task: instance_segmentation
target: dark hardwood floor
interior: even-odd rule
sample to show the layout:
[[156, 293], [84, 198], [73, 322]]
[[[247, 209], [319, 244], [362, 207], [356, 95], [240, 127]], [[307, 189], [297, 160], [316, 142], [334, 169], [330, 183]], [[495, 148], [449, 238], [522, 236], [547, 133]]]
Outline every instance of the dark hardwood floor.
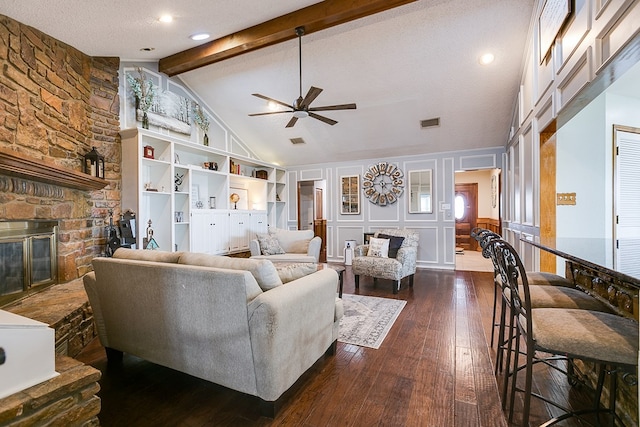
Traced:
[[[348, 266], [345, 276], [344, 292], [407, 300], [406, 305], [379, 350], [338, 343], [337, 355], [323, 357], [297, 383], [275, 419], [260, 417], [257, 399], [125, 354], [122, 365], [108, 365], [104, 351], [97, 339], [82, 352], [78, 359], [102, 371], [101, 390], [102, 409], [99, 418], [102, 426], [272, 426], [279, 425], [312, 426], [508, 426], [501, 408], [497, 381], [493, 373], [494, 350], [489, 347], [493, 282], [491, 273], [458, 271], [418, 270], [413, 289], [405, 283], [397, 295], [392, 294], [390, 282], [380, 280], [375, 287], [371, 278], [361, 278], [359, 291], [355, 292], [353, 276]], [[561, 375], [545, 371], [535, 375], [536, 386], [550, 390], [556, 397], [569, 395], [569, 403], [584, 404], [585, 396], [578, 390], [571, 389]], [[534, 401], [531, 424], [536, 425], [549, 418], [548, 407]], [[570, 422], [563, 425], [579, 425]]]

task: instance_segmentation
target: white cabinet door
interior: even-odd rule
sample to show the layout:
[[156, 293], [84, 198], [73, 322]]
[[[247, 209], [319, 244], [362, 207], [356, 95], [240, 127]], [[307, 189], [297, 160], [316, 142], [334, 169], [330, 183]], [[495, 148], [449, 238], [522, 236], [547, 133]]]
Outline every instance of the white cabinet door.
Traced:
[[266, 234], [268, 231], [268, 227], [267, 212], [251, 212], [251, 223], [250, 234], [249, 239], [255, 239], [257, 234]]
[[232, 211], [229, 216], [230, 224], [230, 251], [236, 251], [247, 250], [249, 247], [249, 231], [251, 218], [249, 212], [236, 212]]
[[191, 234], [191, 252], [202, 253], [212, 253], [211, 234], [211, 219], [208, 211], [202, 210], [196, 210], [194, 209], [191, 214], [191, 222], [190, 226]]
[[212, 246], [212, 253], [217, 254], [222, 254], [228, 252], [230, 247], [229, 240], [229, 216], [228, 212], [211, 212], [211, 225], [212, 223], [210, 238]]

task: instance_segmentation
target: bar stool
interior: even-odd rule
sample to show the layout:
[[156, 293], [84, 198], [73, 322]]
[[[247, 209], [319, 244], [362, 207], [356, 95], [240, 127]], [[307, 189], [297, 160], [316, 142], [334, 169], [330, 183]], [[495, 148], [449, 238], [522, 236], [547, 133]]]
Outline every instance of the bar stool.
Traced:
[[[531, 303], [533, 308], [558, 308], [591, 310], [612, 313], [611, 309], [596, 299], [581, 291], [572, 287], [572, 283], [563, 277], [549, 273], [527, 272], [527, 279], [530, 286]], [[495, 367], [496, 373], [502, 370], [506, 340], [505, 336], [506, 316], [511, 298], [506, 279], [499, 274], [499, 261], [492, 242], [502, 240], [501, 236], [488, 230], [476, 230], [476, 234], [483, 251], [483, 256], [491, 259], [494, 266], [494, 282], [493, 325], [491, 337], [491, 344], [493, 348], [495, 328], [498, 327], [498, 340]], [[498, 291], [501, 295], [500, 321], [496, 322]]]
[[[531, 286], [519, 256], [513, 247], [503, 240], [496, 240], [491, 244], [497, 256], [501, 278], [505, 278], [510, 292], [510, 323], [506, 364], [507, 368], [503, 385], [503, 408], [506, 402], [506, 392], [510, 385], [509, 422], [512, 422], [516, 392], [522, 392], [524, 404], [521, 425], [528, 426], [531, 396], [539, 398], [566, 412], [562, 415], [552, 419], [542, 425], [549, 426], [565, 419], [590, 413], [607, 412], [611, 414], [611, 426], [615, 424], [616, 417], [615, 408], [617, 372], [622, 371], [632, 373], [636, 372], [638, 361], [638, 321], [608, 313], [580, 309], [534, 308], [532, 304]], [[596, 363], [599, 367], [599, 372], [593, 409], [572, 411], [554, 402], [548, 398], [532, 392], [532, 376], [534, 364], [559, 358], [559, 356], [568, 360], [577, 359]], [[609, 408], [600, 408], [600, 400], [606, 373], [611, 374]], [[519, 388], [517, 383], [518, 372], [524, 369], [525, 375], [525, 388]], [[525, 346], [524, 352], [526, 360], [525, 365], [519, 365], [521, 338]], [[540, 353], [550, 354], [551, 357], [541, 357]], [[560, 370], [556, 365], [546, 363], [551, 367]]]

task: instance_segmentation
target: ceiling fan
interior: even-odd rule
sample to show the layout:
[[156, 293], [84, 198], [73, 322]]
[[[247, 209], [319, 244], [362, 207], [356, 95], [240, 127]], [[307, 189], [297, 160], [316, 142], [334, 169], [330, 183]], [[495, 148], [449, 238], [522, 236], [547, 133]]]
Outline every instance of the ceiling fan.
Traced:
[[311, 117], [326, 123], [330, 125], [334, 125], [338, 122], [330, 118], [314, 113], [320, 111], [356, 109], [356, 103], [317, 107], [310, 107], [310, 105], [321, 92], [323, 89], [311, 86], [304, 99], [302, 96], [302, 68], [301, 45], [301, 39], [304, 32], [304, 27], [297, 27], [296, 31], [299, 41], [299, 79], [300, 85], [299, 97], [294, 101], [293, 105], [256, 93], [251, 95], [288, 108], [290, 110], [274, 111], [259, 113], [249, 114], [249, 116], [257, 116], [286, 113], [293, 113], [293, 116], [287, 124], [286, 128], [293, 127], [299, 118]]

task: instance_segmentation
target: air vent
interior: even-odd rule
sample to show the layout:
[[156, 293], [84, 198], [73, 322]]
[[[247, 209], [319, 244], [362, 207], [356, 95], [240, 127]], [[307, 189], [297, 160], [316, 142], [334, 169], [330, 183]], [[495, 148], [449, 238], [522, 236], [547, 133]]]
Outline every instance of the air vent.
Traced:
[[436, 118], [428, 119], [420, 121], [420, 125], [422, 129], [439, 126], [440, 124], [440, 118], [438, 117]]
[[291, 138], [290, 140], [292, 144], [296, 145], [299, 144], [305, 144], [305, 140], [304, 142], [303, 138]]

